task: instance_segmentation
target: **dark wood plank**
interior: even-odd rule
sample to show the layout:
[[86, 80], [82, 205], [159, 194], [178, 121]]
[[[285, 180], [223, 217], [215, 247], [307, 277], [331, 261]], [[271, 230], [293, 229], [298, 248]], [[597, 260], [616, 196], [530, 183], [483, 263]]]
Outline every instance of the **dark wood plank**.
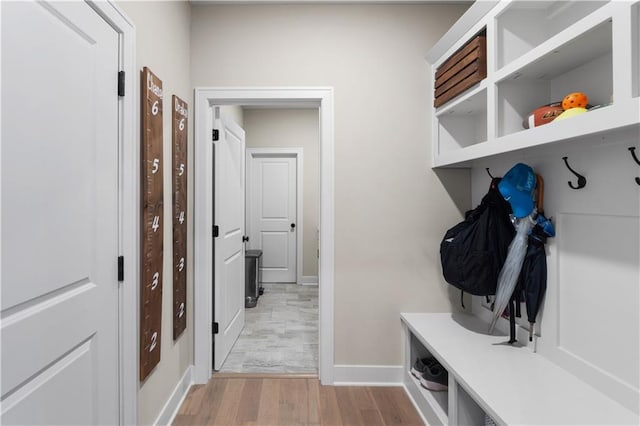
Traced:
[[435, 99], [434, 104], [435, 107], [439, 107], [476, 84], [480, 82], [484, 78], [476, 73], [470, 76], [466, 79], [443, 94], [442, 96]]
[[435, 90], [435, 96], [436, 98], [440, 96], [448, 90], [468, 77], [479, 69], [479, 61], [475, 61], [475, 62], [465, 68], [442, 85]]
[[163, 181], [163, 114], [162, 81], [145, 66], [141, 72], [141, 145], [141, 205], [141, 255], [140, 276], [140, 360], [139, 367], [140, 381], [144, 381], [161, 359], [161, 333], [163, 277], [163, 249], [164, 215], [163, 202], [164, 198]]
[[486, 46], [486, 36], [478, 36], [471, 40], [464, 46], [459, 50], [452, 55], [437, 69], [435, 76], [436, 79], [440, 79], [444, 74], [468, 55], [474, 50], [481, 46], [483, 42]]
[[477, 60], [479, 52], [478, 53], [479, 48], [472, 51], [460, 61], [455, 65], [444, 73], [441, 77], [437, 78], [435, 82], [435, 87], [437, 88], [448, 81], [454, 76], [462, 70]]
[[482, 34], [472, 40], [460, 50], [453, 55], [437, 70], [434, 85], [434, 106], [439, 107], [454, 98], [482, 80], [486, 77], [486, 35]]

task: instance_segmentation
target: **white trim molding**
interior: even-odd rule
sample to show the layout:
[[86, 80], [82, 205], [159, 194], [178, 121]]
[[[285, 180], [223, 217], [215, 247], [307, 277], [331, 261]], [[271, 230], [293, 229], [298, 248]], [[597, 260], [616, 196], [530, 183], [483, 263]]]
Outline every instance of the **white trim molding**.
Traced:
[[182, 377], [176, 385], [173, 391], [163, 406], [158, 416], [153, 424], [158, 426], [171, 425], [173, 422], [193, 383], [193, 366], [189, 366], [185, 371]]
[[318, 285], [319, 281], [318, 276], [302, 276], [302, 280], [301, 281], [302, 285]]
[[334, 385], [339, 386], [403, 386], [403, 365], [398, 365], [334, 365]]
[[207, 383], [212, 373], [212, 242], [212, 157], [213, 153], [211, 140], [212, 120], [212, 105], [231, 105], [298, 108], [318, 107], [320, 115], [320, 243], [319, 270], [319, 377], [322, 385], [332, 385], [334, 380], [334, 198], [334, 111], [333, 88], [327, 87], [239, 87], [209, 88], [195, 88], [194, 143], [194, 315], [194, 383]]
[[296, 226], [296, 282], [299, 286], [303, 284], [303, 250], [304, 246], [303, 242], [304, 214], [303, 208], [304, 190], [303, 180], [304, 172], [304, 151], [302, 147], [282, 148], [256, 148], [248, 147], [245, 149], [246, 155], [246, 171], [247, 177], [245, 187], [245, 234], [251, 236], [251, 220], [246, 219], [250, 216], [250, 211], [249, 206], [251, 205], [249, 187], [251, 180], [249, 175], [253, 170], [250, 165], [252, 156], [267, 156], [271, 155], [292, 157], [296, 159]]
[[139, 304], [138, 300], [140, 247], [139, 238], [140, 197], [139, 193], [140, 183], [139, 160], [139, 89], [137, 85], [136, 56], [135, 52], [136, 40], [136, 32], [134, 24], [112, 0], [107, 2], [89, 1], [89, 5], [118, 33], [120, 45], [119, 54], [119, 70], [125, 72], [125, 96], [117, 98], [120, 125], [118, 142], [119, 146], [119, 202], [120, 206], [119, 231], [119, 254], [125, 258], [124, 281], [119, 282], [119, 371], [119, 416], [120, 424], [137, 424], [138, 398], [138, 323]]

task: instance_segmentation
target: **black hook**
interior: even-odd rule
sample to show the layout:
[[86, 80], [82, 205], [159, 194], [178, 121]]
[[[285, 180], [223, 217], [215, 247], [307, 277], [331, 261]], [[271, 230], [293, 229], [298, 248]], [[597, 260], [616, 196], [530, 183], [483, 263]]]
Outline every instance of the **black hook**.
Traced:
[[[636, 147], [629, 147], [628, 150], [630, 151], [633, 158], [635, 162], [639, 165], [640, 165], [640, 161], [637, 156], [635, 152]], [[640, 184], [640, 177], [635, 177], [635, 181], [639, 186]]]
[[494, 178], [490, 171], [490, 168], [488, 167], [485, 169], [487, 173], [490, 177], [492, 179]]
[[633, 147], [629, 147], [628, 150], [630, 151], [633, 158], [635, 162], [639, 165], [640, 165], [640, 159], [636, 156], [635, 149], [637, 148]]
[[568, 181], [568, 185], [573, 189], [580, 189], [586, 186], [587, 181], [586, 178], [578, 173], [569, 166], [568, 161], [567, 162], [568, 157], [564, 156], [566, 157], [562, 157], [565, 163], [567, 168], [578, 178], [577, 186], [573, 186], [575, 185], [570, 181]]

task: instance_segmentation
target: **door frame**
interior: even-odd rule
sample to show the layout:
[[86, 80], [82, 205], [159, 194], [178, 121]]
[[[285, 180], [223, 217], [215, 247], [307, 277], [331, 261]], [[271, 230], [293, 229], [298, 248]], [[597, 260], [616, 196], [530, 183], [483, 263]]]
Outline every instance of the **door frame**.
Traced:
[[[250, 164], [252, 154], [259, 155], [287, 156], [295, 158], [296, 162], [296, 229], [296, 285], [303, 285], [303, 253], [304, 249], [303, 244], [303, 227], [304, 223], [303, 208], [303, 197], [304, 193], [303, 182], [303, 176], [304, 172], [303, 168], [304, 160], [303, 147], [291, 148], [252, 148], [245, 148], [246, 156], [246, 165]], [[245, 179], [245, 231], [246, 235], [250, 235], [251, 227], [251, 221], [247, 220], [249, 208], [249, 179]], [[247, 165], [246, 173], [248, 176], [250, 168]]]
[[120, 46], [119, 59], [119, 70], [125, 72], [125, 96], [118, 97], [119, 133], [118, 141], [119, 159], [118, 185], [119, 189], [118, 252], [125, 259], [124, 280], [117, 283], [119, 291], [118, 313], [119, 365], [119, 414], [120, 424], [137, 424], [138, 404], [138, 325], [139, 301], [138, 294], [140, 251], [139, 229], [140, 205], [139, 110], [139, 96], [135, 49], [136, 43], [136, 31], [133, 23], [113, 0], [101, 1], [86, 0], [88, 4], [118, 33]]
[[195, 89], [194, 138], [194, 366], [193, 377], [195, 383], [204, 384], [208, 382], [212, 373], [212, 264], [212, 145], [212, 106], [227, 105], [300, 108], [318, 107], [320, 116], [320, 221], [319, 292], [319, 376], [322, 385], [332, 385], [334, 380], [334, 121], [333, 87], [201, 87]]

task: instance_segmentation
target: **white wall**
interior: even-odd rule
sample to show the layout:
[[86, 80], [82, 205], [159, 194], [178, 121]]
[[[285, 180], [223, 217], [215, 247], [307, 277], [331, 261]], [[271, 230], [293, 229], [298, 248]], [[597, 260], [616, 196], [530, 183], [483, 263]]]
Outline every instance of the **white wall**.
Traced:
[[226, 106], [221, 106], [221, 113], [227, 116], [233, 120], [237, 124], [244, 129], [244, 111], [242, 106], [230, 105]]
[[[193, 326], [192, 322], [193, 290], [192, 243], [187, 243], [187, 256], [189, 260], [187, 267], [187, 301], [188, 317], [187, 328], [177, 341], [173, 341], [172, 299], [173, 295], [172, 258], [172, 188], [171, 176], [172, 164], [171, 136], [172, 132], [170, 102], [174, 93], [190, 105], [189, 115], [188, 164], [189, 169], [188, 188], [188, 210], [193, 211], [192, 144], [193, 98], [189, 72], [190, 62], [190, 31], [191, 9], [188, 1], [179, 2], [119, 2], [118, 4], [135, 24], [137, 41], [136, 51], [138, 67], [148, 66], [163, 82], [164, 100], [163, 127], [164, 145], [163, 150], [164, 160], [164, 213], [166, 219], [164, 223], [164, 269], [162, 323], [161, 361], [141, 386], [138, 395], [138, 424], [150, 424], [154, 422], [184, 372], [193, 362]], [[188, 236], [193, 234], [192, 220], [188, 221]], [[139, 103], [139, 88], [130, 96], [137, 96]], [[135, 78], [139, 87], [139, 74], [127, 78]], [[192, 212], [187, 217], [192, 218]]]
[[303, 173], [303, 276], [318, 276], [318, 269], [317, 244], [318, 240], [317, 231], [319, 224], [319, 116], [318, 109], [245, 109], [244, 118], [247, 147], [263, 148], [284, 147], [302, 147], [304, 156]]
[[402, 345], [399, 313], [403, 311], [443, 312], [452, 310], [448, 287], [442, 278], [439, 260], [439, 244], [444, 232], [470, 203], [469, 173], [454, 171], [435, 172], [430, 169], [431, 138], [429, 92], [432, 88], [424, 55], [467, 7], [454, 5], [194, 5], [192, 11], [192, 82], [194, 86], [332, 86], [335, 90], [335, 364], [398, 365], [402, 363]]

